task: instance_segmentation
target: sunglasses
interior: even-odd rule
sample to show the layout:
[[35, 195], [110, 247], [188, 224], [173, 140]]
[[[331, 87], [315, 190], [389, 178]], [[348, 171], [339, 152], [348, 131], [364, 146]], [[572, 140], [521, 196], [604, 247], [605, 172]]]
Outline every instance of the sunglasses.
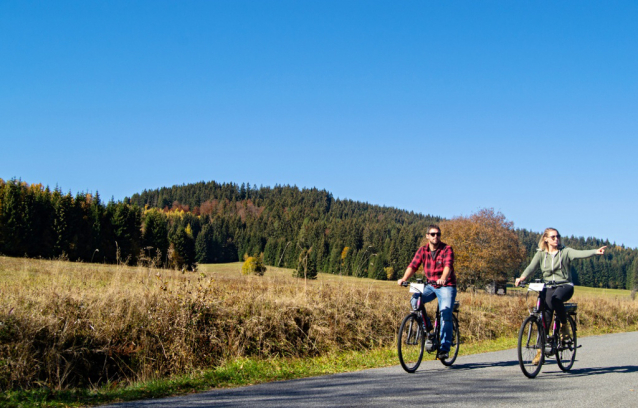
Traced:
[[441, 233], [439, 232], [435, 233], [429, 233], [428, 235], [432, 236], [433, 237], [437, 236], [441, 236]]
[[552, 240], [561, 238], [561, 236], [559, 235], [551, 235], [553, 236], [548, 236], [549, 239], [553, 239]]

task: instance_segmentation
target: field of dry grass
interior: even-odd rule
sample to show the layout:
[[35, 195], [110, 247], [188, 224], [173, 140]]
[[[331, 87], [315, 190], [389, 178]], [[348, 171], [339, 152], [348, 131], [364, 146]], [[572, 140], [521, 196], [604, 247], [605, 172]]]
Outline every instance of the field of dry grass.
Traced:
[[[323, 274], [314, 282], [292, 278], [290, 270], [270, 267], [263, 277], [241, 275], [241, 264], [201, 265], [197, 273], [184, 273], [151, 268], [88, 264], [0, 257], [0, 390], [45, 386], [52, 388], [90, 387], [100, 384], [150, 380], [217, 366], [238, 357], [267, 358], [278, 356], [310, 357], [338, 351], [376, 349], [394, 344], [397, 325], [409, 309], [408, 290], [393, 283]], [[459, 293], [461, 304], [460, 323], [462, 342], [469, 343], [514, 336], [527, 311], [525, 296], [518, 290], [507, 296], [491, 296], [481, 293]], [[638, 329], [638, 301], [632, 301], [628, 295], [600, 296], [598, 292], [578, 289], [574, 300], [579, 302], [579, 323], [582, 334], [634, 330]]]

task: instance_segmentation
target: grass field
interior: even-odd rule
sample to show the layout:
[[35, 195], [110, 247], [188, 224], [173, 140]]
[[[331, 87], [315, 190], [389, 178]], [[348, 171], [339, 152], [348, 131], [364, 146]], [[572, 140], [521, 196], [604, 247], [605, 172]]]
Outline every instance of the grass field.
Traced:
[[[218, 387], [232, 386], [396, 364], [395, 333], [401, 319], [409, 310], [409, 291], [393, 283], [321, 273], [315, 282], [292, 278], [290, 270], [270, 267], [263, 277], [240, 275], [241, 263], [200, 266], [197, 273], [184, 273], [141, 266], [131, 267], [0, 257], [0, 403], [9, 406], [42, 406], [87, 405], [111, 401], [160, 396]], [[530, 303], [521, 290], [509, 288], [507, 296], [492, 296], [482, 293], [458, 293], [462, 306], [459, 314], [463, 354], [514, 347], [516, 333]], [[631, 300], [629, 291], [606, 290], [577, 287], [574, 301], [578, 301], [580, 335], [636, 330], [638, 326], [638, 301]]]

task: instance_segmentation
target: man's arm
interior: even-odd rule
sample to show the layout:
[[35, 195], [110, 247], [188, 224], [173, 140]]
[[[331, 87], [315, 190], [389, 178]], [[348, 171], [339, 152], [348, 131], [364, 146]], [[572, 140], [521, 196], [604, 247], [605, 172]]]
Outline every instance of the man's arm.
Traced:
[[444, 267], [441, 278], [437, 280], [437, 285], [442, 286], [444, 286], [450, 273], [451, 269], [449, 266], [445, 266], [447, 267]]
[[415, 272], [415, 270], [409, 266], [406, 270], [403, 277], [397, 281], [398, 285], [401, 285], [402, 283], [407, 281]]
[[454, 259], [454, 253], [452, 247], [448, 246], [447, 249], [443, 255], [444, 268], [441, 277], [437, 281], [437, 285], [441, 286], [445, 285], [453, 267]]
[[408, 280], [415, 273], [419, 266], [423, 261], [423, 246], [417, 250], [412, 261], [405, 271], [403, 278], [400, 279], [396, 282], [400, 285]]

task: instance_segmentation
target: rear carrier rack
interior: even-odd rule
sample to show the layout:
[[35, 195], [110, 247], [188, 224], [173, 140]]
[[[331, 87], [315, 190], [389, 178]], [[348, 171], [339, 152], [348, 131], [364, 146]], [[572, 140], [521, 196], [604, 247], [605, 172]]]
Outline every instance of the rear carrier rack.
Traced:
[[565, 309], [568, 314], [576, 314], [578, 305], [577, 303], [564, 303], [564, 305]]

